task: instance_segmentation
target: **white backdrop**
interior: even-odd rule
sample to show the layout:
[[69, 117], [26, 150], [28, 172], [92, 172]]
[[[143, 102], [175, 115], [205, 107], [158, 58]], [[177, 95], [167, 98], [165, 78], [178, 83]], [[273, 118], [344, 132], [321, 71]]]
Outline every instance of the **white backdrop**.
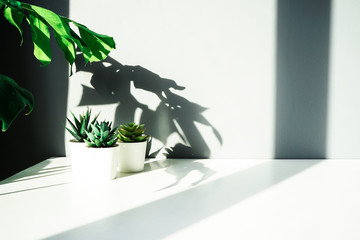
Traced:
[[360, 2], [355, 0], [348, 0], [344, 1], [338, 0], [333, 0], [331, 39], [330, 77], [329, 104], [328, 152], [328, 156], [332, 158], [360, 158], [360, 94], [360, 31], [359, 27], [360, 19], [359, 13], [360, 9]]
[[[72, 76], [69, 81], [68, 109], [78, 113], [83, 112], [86, 106], [91, 106], [96, 112], [101, 110], [101, 117], [119, 123], [128, 119], [141, 120], [147, 119], [146, 125], [164, 133], [158, 139], [154, 136], [150, 154], [160, 150], [159, 155], [178, 143], [192, 147], [212, 158], [274, 158], [276, 97], [276, 66], [277, 42], [277, 0], [214, 0], [210, 1], [200, 0], [195, 1], [185, 0], [106, 0], [101, 2], [90, 0], [70, 1], [70, 18], [82, 23], [95, 31], [114, 37], [117, 47], [110, 55], [112, 61], [103, 65], [101, 71], [125, 65], [134, 66], [138, 65], [158, 75], [163, 79], [171, 79], [179, 86], [185, 86], [184, 90], [170, 89], [170, 93], [177, 97], [180, 109], [182, 102], [193, 110], [184, 111], [186, 124], [180, 122], [179, 116], [169, 116], [167, 111], [156, 111], [161, 104], [161, 95], [167, 97], [161, 90], [151, 91], [138, 88], [132, 82], [126, 89], [137, 101], [134, 109], [122, 112], [122, 106], [127, 107], [126, 97], [114, 101], [102, 100], [98, 95], [94, 101], [83, 101], [83, 91], [86, 86], [89, 92], [94, 87], [91, 81], [95, 72], [79, 71]], [[360, 157], [359, 96], [359, 71], [357, 65], [360, 55], [359, 42], [359, 3], [355, 0], [333, 0], [331, 6], [331, 16], [329, 60], [329, 83], [327, 111], [327, 158]], [[108, 75], [104, 73], [98, 77], [106, 80]], [[153, 113], [158, 117], [145, 118]], [[172, 123], [176, 131], [169, 130]]]
[[[173, 1], [105, 1], [100, 4], [95, 1], [71, 1], [70, 17], [101, 33], [113, 36], [118, 48], [111, 53], [112, 58], [124, 65], [139, 65], [165, 78], [171, 79], [181, 86], [185, 86], [185, 90], [173, 90], [174, 93], [197, 105], [207, 109], [200, 114], [221, 134], [221, 139], [215, 135], [209, 125], [195, 121], [196, 128], [210, 150], [211, 157], [233, 158], [238, 157], [272, 157], [273, 148], [274, 84], [275, 19], [276, 15], [275, 1], [219, 1], [193, 1], [187, 0]], [[70, 80], [69, 109], [83, 111], [83, 107], [77, 107], [81, 98], [81, 84], [89, 84], [92, 73], [78, 72]], [[167, 147], [171, 147], [180, 142], [186, 145], [190, 145], [186, 138], [182, 139], [179, 135], [187, 130], [175, 123], [179, 132], [168, 136], [166, 142], [154, 141], [153, 150], [160, 149], [163, 143]], [[159, 103], [159, 98], [154, 94], [133, 87], [133, 95], [140, 102], [147, 105], [154, 110]], [[104, 106], [91, 106], [95, 109], [101, 108], [102, 116], [112, 120], [117, 103]]]

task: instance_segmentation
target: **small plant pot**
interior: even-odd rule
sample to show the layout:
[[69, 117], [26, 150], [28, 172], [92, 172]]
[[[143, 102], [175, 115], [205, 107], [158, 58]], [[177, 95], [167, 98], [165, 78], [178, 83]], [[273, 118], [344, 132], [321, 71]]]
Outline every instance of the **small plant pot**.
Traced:
[[68, 150], [69, 156], [72, 160], [73, 159], [80, 157], [81, 157], [85, 144], [84, 142], [80, 142], [74, 139], [68, 141], [68, 146], [69, 152]]
[[70, 151], [72, 164], [73, 182], [77, 183], [80, 182], [102, 182], [110, 180], [116, 178], [118, 166], [119, 152], [119, 147], [120, 146], [116, 145], [112, 147], [104, 148], [100, 148], [90, 147], [83, 143], [82, 148], [75, 146], [74, 151]]
[[119, 158], [118, 171], [121, 172], [139, 172], [144, 170], [144, 166], [145, 158], [146, 151], [147, 141], [142, 141], [144, 142], [130, 142], [132, 143], [120, 142], [118, 143], [119, 147]]

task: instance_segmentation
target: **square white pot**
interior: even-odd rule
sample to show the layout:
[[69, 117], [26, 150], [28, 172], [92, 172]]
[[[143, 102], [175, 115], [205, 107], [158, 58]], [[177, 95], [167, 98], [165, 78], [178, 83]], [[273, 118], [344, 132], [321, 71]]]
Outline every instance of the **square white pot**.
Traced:
[[146, 151], [147, 141], [142, 141], [144, 142], [133, 142], [129, 143], [125, 142], [120, 142], [118, 143], [119, 147], [119, 163], [118, 167], [119, 167], [118, 171], [121, 172], [139, 172], [144, 170], [144, 166], [145, 158]]

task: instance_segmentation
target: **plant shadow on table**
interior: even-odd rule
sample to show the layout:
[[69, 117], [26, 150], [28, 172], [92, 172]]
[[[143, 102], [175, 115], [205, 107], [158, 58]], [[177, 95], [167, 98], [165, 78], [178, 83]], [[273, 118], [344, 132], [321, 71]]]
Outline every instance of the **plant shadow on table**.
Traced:
[[[59, 234], [48, 239], [146, 239], [150, 240], [155, 239], [163, 239], [205, 219], [214, 216], [216, 219], [216, 214], [230, 208], [235, 205], [274, 186], [279, 184], [320, 163], [321, 160], [312, 161], [302, 160], [293, 162], [291, 161], [272, 160], [267, 161], [208, 182], [203, 183], [166, 197], [117, 214], [99, 220]], [[219, 233], [223, 230], [222, 228], [209, 230]], [[239, 212], [233, 212], [234, 220]]]
[[169, 188], [174, 187], [180, 183], [184, 179], [190, 175], [193, 171], [200, 173], [200, 177], [196, 179], [191, 179], [191, 183], [187, 183], [192, 186], [196, 186], [202, 182], [206, 180], [216, 173], [216, 171], [204, 165], [202, 162], [195, 159], [188, 159], [181, 161], [174, 159], [161, 159], [155, 160], [145, 162], [144, 170], [142, 172], [134, 173], [128, 173], [122, 172], [118, 174], [117, 178], [127, 177], [142, 173], [161, 169], [165, 169], [165, 174], [170, 174], [174, 176], [174, 181], [170, 184], [157, 190], [158, 191], [164, 190]]
[[146, 172], [162, 169], [164, 169], [164, 173], [167, 174], [173, 175], [174, 177], [173, 183], [170, 184], [155, 191], [161, 191], [173, 187], [177, 186], [180, 182], [188, 177], [192, 172], [196, 172], [200, 173], [200, 177], [196, 179], [190, 179], [191, 183], [186, 182], [192, 186], [196, 186], [209, 178], [216, 173], [216, 171], [206, 166], [201, 162], [196, 159], [183, 159], [181, 162], [177, 159], [157, 159], [153, 160], [149, 160], [145, 162], [144, 170], [140, 172], [133, 173], [123, 172], [118, 173], [117, 178], [127, 177]]
[[159, 191], [167, 189], [176, 186], [192, 172], [197, 171], [201, 173], [201, 177], [200, 178], [196, 180], [191, 182], [191, 186], [196, 186], [202, 182], [206, 180], [216, 173], [217, 172], [211, 169], [212, 168], [207, 168], [205, 165], [200, 162], [193, 161], [189, 160], [185, 164], [183, 163], [181, 167], [176, 166], [176, 164], [170, 164], [168, 168], [166, 168], [166, 172], [175, 176], [175, 179], [173, 183], [158, 190]]
[[[110, 57], [101, 62], [84, 65], [83, 58], [78, 57], [76, 63], [76, 72], [86, 72], [93, 73], [90, 81], [91, 87], [82, 85], [83, 91], [79, 106], [110, 104], [118, 104], [116, 109], [115, 116], [114, 125], [117, 126], [124, 123], [134, 121], [136, 110], [141, 109], [140, 122], [145, 124], [147, 133], [164, 145], [166, 151], [164, 155], [169, 158], [209, 158], [211, 154], [209, 147], [194, 123], [199, 123], [211, 128], [213, 133], [221, 145], [222, 139], [220, 134], [202, 114], [207, 108], [186, 99], [177, 93], [184, 90], [185, 86], [179, 86], [174, 80], [160, 77], [159, 75], [141, 66], [131, 66], [122, 64]], [[131, 91], [132, 88], [141, 91], [145, 95], [152, 94], [156, 101], [161, 100], [155, 110], [149, 108], [150, 103], [146, 104], [139, 101]], [[186, 144], [178, 143], [174, 146], [166, 146], [167, 138], [173, 134], [177, 134], [182, 140]], [[156, 157], [162, 149], [158, 149], [150, 153], [151, 141], [147, 152], [147, 157]]]
[[200, 173], [200, 177], [193, 179], [189, 179], [188, 185], [189, 184], [194, 187], [206, 180], [216, 173], [216, 171], [206, 166], [201, 162], [194, 159], [188, 159], [183, 161], [179, 161], [175, 159], [167, 159], [160, 161], [154, 161], [148, 164], [145, 170], [152, 170], [156, 169], [165, 168], [165, 173], [170, 174], [174, 176], [174, 181], [170, 184], [157, 190], [158, 191], [164, 190], [169, 188], [174, 187], [187, 177], [193, 172], [197, 172]]

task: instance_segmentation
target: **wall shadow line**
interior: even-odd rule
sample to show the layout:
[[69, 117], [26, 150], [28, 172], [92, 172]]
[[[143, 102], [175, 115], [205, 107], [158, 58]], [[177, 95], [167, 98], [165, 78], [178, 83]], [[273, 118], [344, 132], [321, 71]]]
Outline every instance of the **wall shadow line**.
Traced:
[[307, 0], [303, 1], [277, 0], [277, 49], [276, 88], [275, 151], [274, 157], [278, 159], [301, 158], [305, 159], [326, 158], [327, 132], [327, 121], [329, 62], [331, 0], [323, 0], [315, 1]]

